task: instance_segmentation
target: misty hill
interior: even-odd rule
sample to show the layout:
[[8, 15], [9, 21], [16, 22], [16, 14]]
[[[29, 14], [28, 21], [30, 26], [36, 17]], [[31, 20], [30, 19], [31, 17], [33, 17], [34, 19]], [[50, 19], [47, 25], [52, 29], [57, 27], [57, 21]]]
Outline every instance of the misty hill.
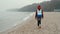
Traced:
[[[33, 12], [31, 11], [36, 11], [38, 3], [33, 3], [35, 4], [33, 4], [26, 6], [23, 7], [18, 10], [20, 11], [28, 11]], [[42, 7], [43, 10], [46, 11], [52, 11], [53, 9], [54, 8], [50, 8], [52, 7], [49, 1], [47, 2], [45, 2], [39, 3]], [[49, 7], [49, 6], [50, 6], [51, 7]]]
[[60, 0], [52, 0], [51, 3], [51, 5], [52, 3], [55, 9], [60, 9]]
[[[47, 1], [40, 3], [39, 4], [43, 7], [41, 8], [45, 11], [54, 11], [54, 9], [60, 9], [60, 1], [53, 0], [51, 1]], [[34, 11], [32, 12], [36, 11], [38, 3], [33, 3], [35, 4], [28, 5], [18, 9], [14, 9], [18, 11], [29, 12], [27, 11], [31, 12]]]
[[38, 4], [34, 3], [35, 4], [28, 5], [23, 7], [19, 9], [19, 11], [23, 11], [28, 12], [28, 11], [33, 12], [31, 11], [36, 11], [36, 8]]

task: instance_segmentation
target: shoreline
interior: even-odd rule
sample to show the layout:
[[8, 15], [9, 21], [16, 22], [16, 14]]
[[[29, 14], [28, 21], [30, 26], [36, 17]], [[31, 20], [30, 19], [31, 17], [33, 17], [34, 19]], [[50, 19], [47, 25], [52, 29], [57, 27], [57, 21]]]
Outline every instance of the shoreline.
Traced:
[[22, 20], [22, 21], [16, 24], [12, 27], [4, 31], [1, 31], [0, 33], [4, 33], [12, 31], [21, 26], [25, 24], [26, 23], [21, 23], [24, 22], [30, 18], [34, 13], [35, 12], [32, 13], [28, 15], [30, 16], [28, 16], [23, 19]]

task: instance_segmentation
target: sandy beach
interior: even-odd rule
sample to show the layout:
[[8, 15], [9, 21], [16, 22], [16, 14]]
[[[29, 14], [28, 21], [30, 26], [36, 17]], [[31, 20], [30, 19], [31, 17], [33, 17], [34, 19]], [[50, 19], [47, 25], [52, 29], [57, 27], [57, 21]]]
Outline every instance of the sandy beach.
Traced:
[[60, 12], [44, 12], [44, 19], [43, 17], [41, 26], [43, 28], [39, 29], [38, 30], [37, 23], [37, 22], [35, 18], [34, 17], [34, 13], [31, 17], [30, 15], [30, 18], [23, 22], [21, 23], [23, 24], [19, 24], [11, 29], [8, 30], [4, 32], [1, 32], [0, 34], [60, 34]]

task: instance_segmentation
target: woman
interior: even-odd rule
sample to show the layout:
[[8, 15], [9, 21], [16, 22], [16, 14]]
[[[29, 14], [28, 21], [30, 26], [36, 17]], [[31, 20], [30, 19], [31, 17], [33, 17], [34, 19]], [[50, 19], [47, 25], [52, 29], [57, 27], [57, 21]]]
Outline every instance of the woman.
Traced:
[[43, 10], [42, 10], [40, 5], [38, 5], [37, 8], [36, 12], [35, 17], [36, 18], [38, 23], [37, 24], [38, 27], [41, 28], [41, 18], [43, 18]]

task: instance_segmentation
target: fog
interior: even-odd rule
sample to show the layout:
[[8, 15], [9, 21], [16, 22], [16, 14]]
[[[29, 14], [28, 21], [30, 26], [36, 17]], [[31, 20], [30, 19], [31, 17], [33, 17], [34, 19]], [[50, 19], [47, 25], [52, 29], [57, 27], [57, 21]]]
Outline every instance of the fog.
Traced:
[[[39, 3], [44, 1], [48, 1], [46, 0], [0, 0], [0, 10], [12, 9], [16, 8], [20, 8], [27, 5], [34, 3]], [[47, 0], [49, 1], [51, 0]]]

